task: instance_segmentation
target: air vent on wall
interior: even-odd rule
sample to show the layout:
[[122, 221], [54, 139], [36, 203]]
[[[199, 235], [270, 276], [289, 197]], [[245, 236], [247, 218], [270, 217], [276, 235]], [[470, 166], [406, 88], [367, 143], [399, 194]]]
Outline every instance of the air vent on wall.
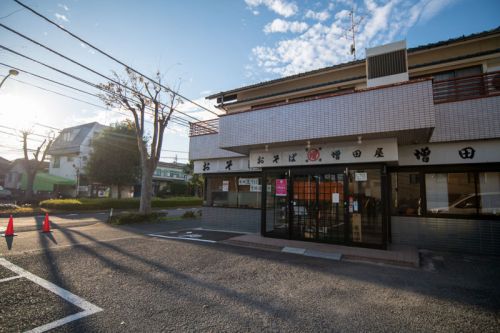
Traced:
[[372, 87], [406, 81], [409, 79], [408, 73], [406, 41], [400, 41], [372, 48], [366, 49], [367, 86]]

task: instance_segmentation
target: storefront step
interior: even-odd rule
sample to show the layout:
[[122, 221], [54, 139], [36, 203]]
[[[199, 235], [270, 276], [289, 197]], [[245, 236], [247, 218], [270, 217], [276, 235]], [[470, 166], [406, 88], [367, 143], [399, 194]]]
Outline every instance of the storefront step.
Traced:
[[334, 260], [365, 262], [379, 264], [387, 264], [391, 265], [418, 268], [420, 264], [418, 251], [416, 247], [399, 245], [393, 246], [388, 250], [381, 250], [330, 244], [317, 243], [283, 239], [263, 237], [257, 234], [248, 234], [224, 240], [223, 243], [234, 245], [282, 252]]

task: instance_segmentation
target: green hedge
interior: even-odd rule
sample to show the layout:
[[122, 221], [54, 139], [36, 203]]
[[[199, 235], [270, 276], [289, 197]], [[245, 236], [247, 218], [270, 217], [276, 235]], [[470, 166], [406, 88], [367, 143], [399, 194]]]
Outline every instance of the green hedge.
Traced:
[[[85, 210], [100, 210], [113, 208], [116, 209], [139, 209], [139, 198], [125, 199], [111, 199], [107, 198], [93, 199], [88, 199], [82, 198], [80, 199], [56, 199], [46, 200], [39, 203], [39, 206], [43, 208], [57, 210], [72, 210], [76, 211]], [[152, 203], [152, 208], [167, 208], [187, 206], [200, 206], [202, 203], [202, 199], [197, 197], [174, 197], [166, 199], [153, 198]]]
[[147, 214], [147, 215], [132, 213], [128, 213], [126, 214], [121, 214], [113, 216], [110, 221], [111, 224], [119, 225], [126, 224], [131, 224], [144, 223], [153, 222], [157, 221], [160, 216], [160, 214], [155, 213]]

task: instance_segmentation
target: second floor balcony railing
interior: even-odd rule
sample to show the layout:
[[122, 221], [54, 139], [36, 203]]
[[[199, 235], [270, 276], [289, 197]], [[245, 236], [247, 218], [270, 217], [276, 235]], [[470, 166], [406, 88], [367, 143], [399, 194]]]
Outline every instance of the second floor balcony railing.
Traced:
[[433, 83], [433, 90], [434, 102], [435, 104], [452, 102], [491, 96], [500, 95], [500, 71], [499, 71], [489, 73], [445, 80], [435, 81]]
[[209, 134], [217, 134], [219, 130], [219, 119], [217, 118], [215, 119], [207, 120], [194, 123], [190, 123], [190, 132], [189, 137], [204, 135]]

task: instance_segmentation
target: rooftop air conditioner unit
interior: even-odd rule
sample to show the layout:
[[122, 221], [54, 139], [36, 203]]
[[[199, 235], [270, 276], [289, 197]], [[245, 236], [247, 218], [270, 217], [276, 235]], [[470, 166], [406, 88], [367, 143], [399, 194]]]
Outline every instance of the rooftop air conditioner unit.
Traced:
[[409, 81], [407, 55], [406, 42], [405, 40], [396, 42], [376, 47], [366, 49], [367, 87], [373, 87], [407, 81]]

